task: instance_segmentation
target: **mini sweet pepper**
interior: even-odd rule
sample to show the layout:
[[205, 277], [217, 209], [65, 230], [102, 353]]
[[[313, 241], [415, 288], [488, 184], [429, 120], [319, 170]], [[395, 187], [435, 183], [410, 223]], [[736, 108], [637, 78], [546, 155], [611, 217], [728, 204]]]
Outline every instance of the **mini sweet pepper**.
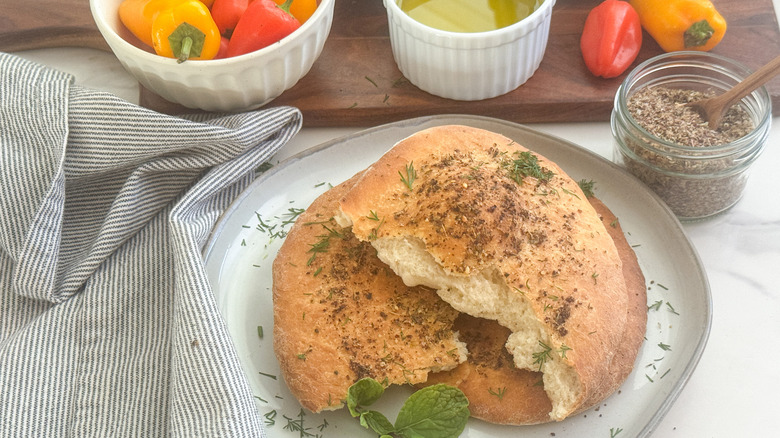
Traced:
[[710, 0], [629, 0], [639, 15], [642, 26], [653, 38], [665, 52], [685, 50], [709, 51], [719, 43], [725, 34], [727, 27], [726, 21]]
[[220, 31], [224, 37], [230, 38], [240, 18], [248, 7], [250, 0], [214, 0], [211, 10], [212, 16]]
[[273, 0], [253, 0], [249, 5], [236, 25], [229, 42], [227, 56], [231, 57], [255, 51], [277, 42], [300, 27], [300, 23], [294, 16], [289, 13], [289, 7], [292, 0], [287, 0], [285, 4], [278, 6]]
[[181, 63], [189, 59], [213, 59], [218, 53], [221, 42], [221, 36], [218, 28], [205, 4], [198, 0], [180, 0], [176, 5], [158, 12], [152, 23], [152, 39], [154, 50], [158, 55], [175, 58]]
[[[293, 0], [289, 7], [289, 12], [302, 24], [306, 22], [316, 10], [317, 6], [317, 0]], [[286, 0], [274, 0], [277, 5], [283, 5]]]
[[160, 11], [168, 9], [183, 0], [124, 0], [119, 7], [119, 17], [123, 24], [141, 41], [151, 47], [153, 46], [151, 37], [152, 25], [152, 21]]
[[590, 11], [586, 19], [580, 43], [581, 50], [586, 66], [594, 75], [606, 78], [616, 77], [623, 73], [634, 60], [638, 54], [642, 44], [642, 30], [638, 14], [628, 2], [616, 0], [605, 0]]

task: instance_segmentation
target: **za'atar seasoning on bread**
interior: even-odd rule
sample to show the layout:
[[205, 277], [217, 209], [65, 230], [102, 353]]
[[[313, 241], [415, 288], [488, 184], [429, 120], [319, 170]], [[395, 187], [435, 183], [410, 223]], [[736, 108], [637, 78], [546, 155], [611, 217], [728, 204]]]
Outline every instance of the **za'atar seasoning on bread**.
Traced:
[[[560, 420], [600, 402], [617, 388], [622, 380], [614, 378], [613, 369], [631, 369], [637, 351], [632, 349], [626, 354], [616, 354], [629, 331], [644, 333], [644, 322], [628, 318], [629, 298], [620, 254], [600, 218], [576, 182], [556, 164], [499, 134], [464, 126], [444, 126], [424, 130], [400, 142], [360, 175], [340, 201], [340, 214], [335, 217], [340, 226], [351, 229], [356, 238], [372, 244], [381, 260], [408, 284], [429, 287], [460, 313], [495, 321], [510, 331], [506, 344], [515, 367], [540, 373], [544, 390], [550, 402], [549, 420]], [[414, 168], [414, 181], [410, 183], [410, 172]]]
[[274, 350], [287, 386], [304, 407], [314, 412], [341, 408], [346, 400], [349, 387], [362, 378], [370, 377], [384, 384], [415, 384], [425, 381], [429, 372], [451, 369], [465, 359], [465, 348], [451, 327], [458, 313], [428, 288], [408, 286], [376, 257], [376, 253], [369, 243], [358, 240], [349, 228], [340, 227], [332, 218], [338, 211], [338, 200], [355, 180], [353, 179], [331, 189], [318, 198], [295, 222], [273, 262]]
[[[505, 346], [511, 331], [492, 320], [477, 318], [461, 313], [456, 320], [454, 327], [459, 333], [459, 339], [465, 342], [469, 353], [467, 360], [452, 370], [430, 374], [426, 384], [445, 383], [459, 387], [469, 400], [472, 417], [499, 424], [524, 425], [548, 422], [551, 404], [544, 390], [542, 372], [515, 367], [511, 355]], [[618, 220], [605, 204], [593, 196], [591, 191], [587, 190], [588, 199], [600, 217], [613, 240], [621, 257], [628, 301], [627, 309], [627, 325], [623, 339], [615, 352], [616, 358], [612, 360], [610, 371], [614, 381], [612, 386], [617, 387], [624, 381], [633, 369], [634, 359], [643, 342], [647, 317], [647, 297], [645, 280], [635, 253], [627, 241]]]

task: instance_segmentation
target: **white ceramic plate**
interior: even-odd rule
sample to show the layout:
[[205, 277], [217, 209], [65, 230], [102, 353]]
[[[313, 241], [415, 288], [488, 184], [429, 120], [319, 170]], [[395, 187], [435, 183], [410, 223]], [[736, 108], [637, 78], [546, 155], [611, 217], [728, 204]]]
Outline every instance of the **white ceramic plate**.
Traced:
[[[677, 220], [660, 199], [635, 178], [604, 158], [571, 143], [509, 122], [475, 116], [436, 116], [410, 120], [377, 127], [327, 143], [289, 159], [266, 172], [243, 193], [221, 218], [205, 248], [206, 269], [220, 307], [257, 400], [258, 411], [265, 416], [269, 436], [372, 437], [376, 435], [360, 426], [344, 409], [323, 414], [305, 413], [283, 383], [272, 347], [272, 328], [271, 265], [295, 209], [304, 209], [321, 193], [371, 164], [398, 141], [424, 128], [445, 124], [464, 124], [499, 132], [557, 163], [576, 180], [585, 179], [596, 181], [595, 192], [615, 213], [637, 254], [648, 284], [648, 323], [646, 341], [639, 353], [634, 371], [619, 390], [599, 407], [557, 423], [519, 428], [493, 425], [474, 419], [469, 421], [462, 437], [508, 437], [520, 434], [524, 437], [644, 437], [650, 435], [682, 390], [697, 364], [706, 343], [711, 323], [711, 299], [707, 279], [697, 255]], [[412, 390], [399, 387], [388, 391], [378, 407], [393, 421], [402, 401]], [[262, 327], [263, 337], [258, 336], [258, 327]]]

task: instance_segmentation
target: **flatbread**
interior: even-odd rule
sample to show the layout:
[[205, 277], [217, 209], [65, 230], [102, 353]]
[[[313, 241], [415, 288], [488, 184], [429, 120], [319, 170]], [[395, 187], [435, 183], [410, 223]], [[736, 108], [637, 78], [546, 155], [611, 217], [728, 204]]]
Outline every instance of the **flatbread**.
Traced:
[[350, 384], [364, 377], [371, 377], [384, 384], [415, 384], [425, 381], [429, 372], [452, 368], [465, 359], [465, 348], [451, 327], [458, 313], [427, 287], [407, 287], [387, 266], [380, 262], [370, 244], [355, 239], [350, 230], [338, 226], [331, 218], [338, 208], [337, 201], [354, 179], [333, 188], [320, 197], [296, 220], [273, 263], [274, 349], [287, 386], [304, 407], [314, 412], [342, 407]]

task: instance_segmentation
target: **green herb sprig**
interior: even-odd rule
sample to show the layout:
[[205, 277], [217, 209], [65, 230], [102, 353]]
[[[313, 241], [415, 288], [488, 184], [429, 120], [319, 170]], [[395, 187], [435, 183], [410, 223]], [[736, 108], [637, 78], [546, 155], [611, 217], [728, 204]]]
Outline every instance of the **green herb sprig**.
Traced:
[[579, 186], [587, 198], [590, 198], [596, 195], [594, 193], [595, 182], [592, 180], [587, 180], [583, 179], [578, 182]]
[[378, 400], [384, 393], [383, 385], [371, 378], [363, 378], [348, 388], [347, 405], [351, 415], [359, 420], [362, 426], [379, 434], [381, 438], [389, 438], [393, 435], [403, 438], [421, 437], [432, 438], [447, 438], [459, 436], [464, 429], [469, 417], [468, 400], [459, 389], [445, 384], [437, 384], [416, 391], [404, 402], [394, 424], [389, 421], [385, 415], [377, 411], [363, 409]]
[[402, 174], [400, 170], [399, 173], [401, 180], [407, 187], [411, 192], [413, 189], [413, 184], [416, 179], [417, 175], [412, 160], [412, 162], [405, 166], [405, 171], [406, 175]]
[[538, 371], [541, 371], [544, 363], [551, 359], [550, 353], [552, 350], [552, 348], [540, 340], [538, 342], [542, 349], [541, 351], [533, 353], [532, 356], [534, 360], [533, 364], [538, 364]]
[[538, 161], [538, 157], [529, 151], [515, 152], [516, 159], [506, 159], [501, 163], [503, 168], [507, 171], [510, 178], [519, 184], [523, 184], [523, 177], [532, 177], [544, 182], [550, 181], [555, 174], [548, 169], [540, 166]]
[[378, 222], [378, 225], [372, 229], [368, 237], [369, 240], [376, 240], [378, 237], [378, 233], [379, 229], [384, 223], [384, 218], [379, 218], [377, 213], [371, 209], [369, 215], [365, 217], [372, 221]]

